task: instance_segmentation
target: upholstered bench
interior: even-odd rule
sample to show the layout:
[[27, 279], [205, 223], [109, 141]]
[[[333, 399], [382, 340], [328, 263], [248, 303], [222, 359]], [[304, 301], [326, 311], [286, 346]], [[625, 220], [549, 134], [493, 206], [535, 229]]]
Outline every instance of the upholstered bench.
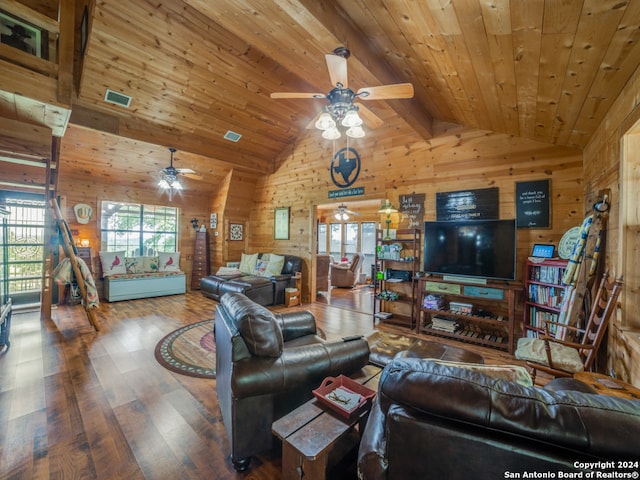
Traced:
[[388, 364], [398, 355], [405, 357], [412, 357], [426, 359], [436, 359], [454, 362], [458, 362], [478, 364], [484, 364], [484, 359], [481, 355], [463, 348], [403, 335], [393, 334], [385, 332], [375, 331], [366, 339], [369, 345], [370, 351], [369, 363], [382, 367]]

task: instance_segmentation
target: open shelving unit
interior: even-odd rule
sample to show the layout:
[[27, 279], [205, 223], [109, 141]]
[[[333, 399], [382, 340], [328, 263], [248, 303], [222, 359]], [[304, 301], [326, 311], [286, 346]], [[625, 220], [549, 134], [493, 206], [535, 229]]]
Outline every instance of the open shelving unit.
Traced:
[[[387, 230], [379, 229], [376, 232], [376, 244], [375, 271], [379, 278], [371, 280], [374, 285], [374, 293], [373, 322], [383, 322], [414, 329], [416, 325], [416, 314], [415, 301], [417, 289], [416, 273], [420, 270], [421, 231], [417, 229], [398, 229], [393, 232], [393, 238], [386, 238]], [[396, 300], [386, 300], [381, 297], [382, 292], [399, 295]]]
[[[461, 281], [446, 280], [442, 277], [429, 276], [420, 278], [418, 282], [419, 294], [418, 332], [421, 333], [449, 338], [464, 342], [482, 345], [514, 353], [515, 346], [514, 337], [515, 329], [515, 313], [516, 293], [522, 289], [520, 284], [490, 283], [486, 285], [466, 284]], [[451, 325], [451, 330], [445, 330], [436, 327], [440, 319], [447, 320]], [[436, 296], [441, 301], [439, 306], [425, 305], [425, 298], [431, 299]], [[457, 304], [459, 308], [452, 308]]]
[[[535, 338], [544, 333], [545, 321], [557, 322], [564, 296], [567, 286], [562, 284], [562, 277], [569, 261], [561, 259], [549, 259], [541, 261], [526, 260], [524, 275], [525, 293], [523, 328], [523, 336]], [[549, 335], [555, 335], [555, 326], [549, 325]]]

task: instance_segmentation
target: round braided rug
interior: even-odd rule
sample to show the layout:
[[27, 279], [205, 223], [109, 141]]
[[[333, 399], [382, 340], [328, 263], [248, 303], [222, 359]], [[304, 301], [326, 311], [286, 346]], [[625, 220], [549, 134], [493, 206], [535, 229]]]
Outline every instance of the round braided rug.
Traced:
[[215, 365], [215, 342], [213, 332], [213, 320], [211, 319], [184, 326], [166, 335], [157, 345], [155, 349], [155, 359], [164, 367], [179, 374], [202, 378], [215, 378], [216, 374]]

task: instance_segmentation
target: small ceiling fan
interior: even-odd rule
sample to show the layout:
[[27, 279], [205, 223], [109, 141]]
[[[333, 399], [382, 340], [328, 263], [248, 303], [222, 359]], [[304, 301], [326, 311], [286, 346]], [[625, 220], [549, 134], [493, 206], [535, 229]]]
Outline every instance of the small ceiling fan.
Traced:
[[334, 213], [334, 217], [338, 220], [342, 220], [343, 221], [347, 220], [352, 216], [358, 216], [361, 214], [360, 213], [350, 210], [344, 204], [340, 204], [337, 208]]
[[325, 99], [329, 102], [315, 120], [310, 124], [323, 131], [323, 138], [334, 139], [339, 138], [340, 133], [336, 127], [338, 123], [350, 129], [346, 132], [348, 136], [356, 138], [364, 136], [364, 132], [361, 127], [363, 121], [357, 113], [361, 113], [369, 128], [376, 128], [382, 125], [383, 121], [370, 110], [361, 103], [355, 103], [356, 99], [365, 101], [374, 100], [399, 99], [413, 98], [414, 90], [412, 83], [395, 84], [361, 88], [355, 92], [348, 86], [347, 60], [350, 56], [350, 51], [345, 47], [338, 47], [330, 54], [325, 55], [330, 78], [333, 88], [328, 94], [318, 93], [290, 92], [277, 92], [271, 93], [271, 98], [278, 99], [298, 98]]
[[198, 180], [202, 180], [202, 176], [197, 174], [193, 169], [187, 168], [175, 168], [173, 165], [174, 158], [175, 148], [169, 148], [170, 154], [171, 152], [170, 166], [164, 168], [160, 171], [163, 176], [163, 179], [166, 179], [169, 184], [173, 183], [168, 180], [177, 180], [177, 176], [180, 175], [190, 178]]

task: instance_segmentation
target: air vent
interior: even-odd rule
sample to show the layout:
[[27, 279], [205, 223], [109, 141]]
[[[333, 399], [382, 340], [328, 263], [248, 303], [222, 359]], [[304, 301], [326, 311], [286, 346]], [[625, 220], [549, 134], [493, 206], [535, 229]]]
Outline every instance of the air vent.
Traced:
[[240, 134], [229, 130], [225, 133], [224, 138], [233, 142], [238, 142], [242, 135]]
[[107, 89], [105, 95], [104, 100], [110, 103], [114, 104], [128, 108], [131, 103], [132, 97], [109, 89]]

